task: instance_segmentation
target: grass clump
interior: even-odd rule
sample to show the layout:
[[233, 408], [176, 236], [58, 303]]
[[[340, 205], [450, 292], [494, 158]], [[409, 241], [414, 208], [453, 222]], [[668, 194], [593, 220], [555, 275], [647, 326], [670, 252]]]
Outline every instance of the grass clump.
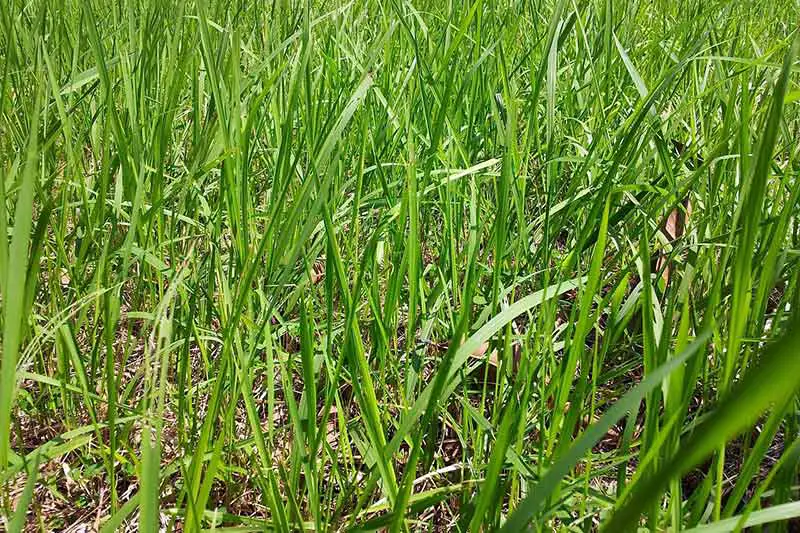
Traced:
[[788, 532], [800, 515], [799, 321], [800, 193], [798, 6], [793, 2], [647, 2], [636, 0], [305, 2], [140, 1], [136, 2], [13, 0], [0, 6], [0, 327], [0, 516], [5, 530], [438, 531], [662, 530], [733, 531], [753, 526]]

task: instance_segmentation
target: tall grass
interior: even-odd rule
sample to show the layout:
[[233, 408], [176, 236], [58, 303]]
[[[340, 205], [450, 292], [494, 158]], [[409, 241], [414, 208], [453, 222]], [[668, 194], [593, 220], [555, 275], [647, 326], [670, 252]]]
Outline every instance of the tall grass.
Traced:
[[17, 530], [441, 531], [660, 530], [732, 531], [755, 526], [785, 532], [800, 516], [799, 319], [800, 229], [800, 72], [795, 2], [589, 0], [272, 2], [11, 0], [0, 5], [0, 322], [0, 529]]

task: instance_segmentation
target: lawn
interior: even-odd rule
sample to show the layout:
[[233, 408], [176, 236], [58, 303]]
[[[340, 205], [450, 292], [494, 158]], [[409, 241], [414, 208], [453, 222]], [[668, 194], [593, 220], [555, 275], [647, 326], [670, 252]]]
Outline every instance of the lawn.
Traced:
[[800, 4], [795, 0], [231, 0], [5, 0], [0, 9], [0, 531], [303, 531], [474, 532], [563, 531], [797, 531], [800, 524]]

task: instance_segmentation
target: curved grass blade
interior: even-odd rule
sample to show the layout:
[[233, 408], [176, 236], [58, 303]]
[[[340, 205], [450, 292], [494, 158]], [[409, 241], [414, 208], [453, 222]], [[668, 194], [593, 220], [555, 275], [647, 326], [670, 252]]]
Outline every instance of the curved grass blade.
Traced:
[[682, 353], [656, 369], [612, 406], [600, 419], [586, 430], [560, 458], [556, 461], [533, 489], [508, 518], [501, 530], [504, 533], [523, 531], [541, 509], [543, 504], [558, 486], [563, 478], [606, 433], [615, 423], [629, 412], [636, 410], [644, 397], [658, 386], [675, 370], [686, 362], [705, 345], [710, 333], [706, 332], [696, 338]]
[[777, 505], [751, 513], [744, 523], [740, 523], [740, 516], [736, 516], [709, 524], [686, 530], [685, 533], [726, 533], [737, 530], [739, 528], [746, 528], [768, 524], [776, 522], [789, 520], [800, 517], [800, 501]]
[[651, 476], [644, 478], [635, 486], [630, 487], [629, 496], [603, 527], [604, 532], [627, 531], [638, 519], [640, 511], [661, 494], [662, 487], [670, 480], [687, 472], [730, 439], [752, 425], [765, 410], [795, 394], [800, 386], [800, 359], [797, 355], [797, 348], [800, 344], [800, 325], [797, 319], [782, 339], [767, 349], [759, 365], [746, 375], [714, 412], [683, 441], [674, 455], [660, 466]]

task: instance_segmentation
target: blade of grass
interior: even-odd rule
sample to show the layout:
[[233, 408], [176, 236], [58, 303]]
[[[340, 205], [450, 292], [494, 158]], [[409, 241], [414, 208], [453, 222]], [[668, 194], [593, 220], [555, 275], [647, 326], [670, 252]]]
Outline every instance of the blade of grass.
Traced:
[[800, 386], [800, 358], [796, 357], [796, 349], [800, 344], [800, 326], [796, 321], [782, 339], [767, 349], [757, 367], [752, 369], [718, 406], [713, 413], [683, 441], [674, 455], [666, 461], [649, 477], [642, 479], [638, 486], [629, 488], [630, 497], [624, 501], [603, 526], [604, 531], [624, 531], [635, 523], [642, 509], [646, 508], [659, 494], [659, 489], [671, 479], [687, 472], [713, 451], [753, 423], [769, 407], [795, 394]]

